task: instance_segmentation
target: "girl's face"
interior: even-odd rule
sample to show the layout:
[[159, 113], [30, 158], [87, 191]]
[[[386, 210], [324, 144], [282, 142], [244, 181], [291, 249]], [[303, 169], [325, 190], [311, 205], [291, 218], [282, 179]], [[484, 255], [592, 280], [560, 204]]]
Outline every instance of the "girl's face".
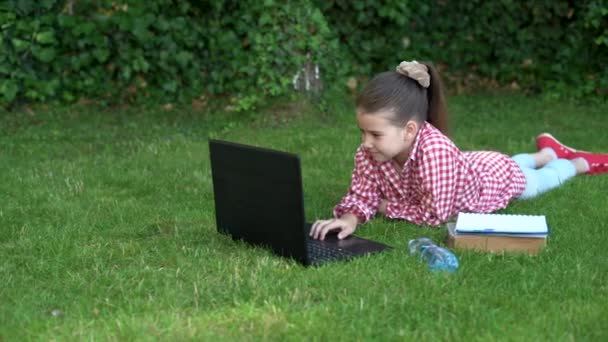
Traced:
[[357, 121], [362, 134], [362, 145], [373, 157], [378, 162], [383, 162], [391, 160], [395, 160], [399, 166], [402, 166], [408, 158], [416, 136], [419, 126], [415, 121], [409, 121], [402, 127], [396, 126], [390, 120], [393, 114], [389, 111], [382, 111], [375, 113], [365, 113], [361, 111], [357, 111]]

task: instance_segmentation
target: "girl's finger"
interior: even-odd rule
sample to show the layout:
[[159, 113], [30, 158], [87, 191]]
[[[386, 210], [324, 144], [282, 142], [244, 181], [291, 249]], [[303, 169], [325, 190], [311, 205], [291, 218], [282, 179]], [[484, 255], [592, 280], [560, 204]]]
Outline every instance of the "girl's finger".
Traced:
[[332, 220], [321, 220], [316, 223], [318, 223], [314, 230], [313, 235], [313, 236], [315, 239], [319, 239], [320, 235], [323, 232], [327, 225], [331, 224], [334, 220], [335, 219], [330, 219]]
[[319, 221], [316, 221], [311, 230], [311, 236], [316, 239], [318, 235], [319, 231], [323, 225], [323, 223], [326, 221], [322, 220], [317, 220]]
[[316, 220], [318, 221], [315, 221], [311, 227], [310, 231], [309, 232], [309, 236], [313, 236], [316, 229], [321, 221], [320, 220]]
[[342, 229], [342, 225], [338, 222], [334, 220], [332, 220], [332, 221], [325, 225], [322, 230], [321, 233], [320, 240], [324, 240], [325, 237], [327, 233], [336, 229]]
[[309, 233], [309, 236], [314, 236], [319, 228], [319, 226], [326, 220], [317, 220], [312, 226]]

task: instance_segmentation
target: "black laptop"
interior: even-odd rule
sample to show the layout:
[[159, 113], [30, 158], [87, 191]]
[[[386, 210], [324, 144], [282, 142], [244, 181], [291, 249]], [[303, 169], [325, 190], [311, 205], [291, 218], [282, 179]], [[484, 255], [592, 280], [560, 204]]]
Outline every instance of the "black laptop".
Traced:
[[217, 228], [220, 233], [229, 234], [233, 239], [267, 247], [280, 256], [292, 258], [305, 265], [316, 265], [329, 261], [351, 258], [392, 248], [384, 244], [352, 236], [339, 241], [336, 234], [330, 234], [322, 241], [309, 238], [310, 224], [305, 221], [303, 194], [299, 156], [294, 154], [224, 141], [210, 140], [209, 144], [212, 174]]

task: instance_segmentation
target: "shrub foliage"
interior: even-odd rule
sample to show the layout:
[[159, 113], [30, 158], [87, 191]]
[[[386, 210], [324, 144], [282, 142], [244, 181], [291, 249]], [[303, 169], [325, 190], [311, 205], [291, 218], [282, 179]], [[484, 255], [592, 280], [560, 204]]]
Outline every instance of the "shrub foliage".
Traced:
[[237, 107], [243, 109], [252, 107], [269, 97], [290, 94], [300, 70], [320, 70], [324, 84], [342, 84], [346, 76], [360, 77], [391, 68], [403, 59], [433, 60], [448, 78], [457, 82], [473, 78], [488, 80], [497, 84], [512, 84], [527, 90], [570, 96], [606, 95], [608, 91], [608, 6], [607, 0], [567, 1], [480, 1], [347, 0], [255, 1], [99, 0], [11, 0], [0, 5], [1, 46], [0, 61], [0, 100], [4, 105], [22, 102], [60, 101], [71, 102], [86, 98], [114, 103], [149, 99], [162, 102], [185, 101], [208, 94], [228, 94], [237, 99]]

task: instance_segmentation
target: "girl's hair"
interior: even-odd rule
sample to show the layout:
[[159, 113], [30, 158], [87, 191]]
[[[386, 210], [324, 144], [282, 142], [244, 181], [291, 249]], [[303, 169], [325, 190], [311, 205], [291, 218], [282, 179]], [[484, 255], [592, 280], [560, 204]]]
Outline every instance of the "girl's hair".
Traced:
[[430, 77], [430, 84], [428, 88], [422, 87], [416, 80], [395, 71], [384, 72], [377, 75], [369, 82], [359, 95], [356, 102], [357, 109], [367, 114], [372, 114], [382, 111], [389, 111], [393, 113], [392, 123], [400, 127], [412, 119], [418, 122], [427, 121], [440, 130], [443, 134], [448, 135], [448, 117], [442, 82], [438, 72], [430, 63], [422, 63], [427, 66]]

